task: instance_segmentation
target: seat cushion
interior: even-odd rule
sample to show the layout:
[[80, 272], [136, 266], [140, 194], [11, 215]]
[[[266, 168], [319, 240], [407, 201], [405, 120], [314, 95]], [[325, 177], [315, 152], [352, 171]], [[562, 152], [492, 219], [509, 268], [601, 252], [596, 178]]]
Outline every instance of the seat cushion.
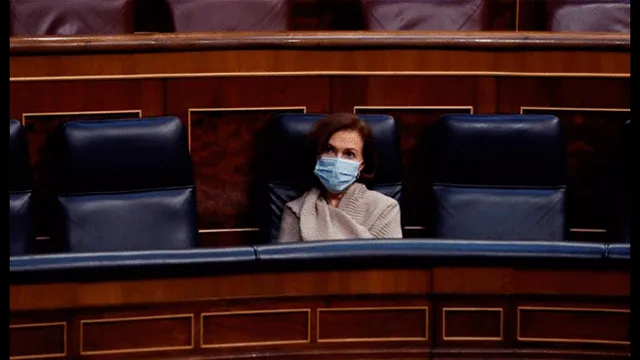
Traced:
[[197, 214], [194, 188], [178, 188], [152, 191], [87, 195], [59, 196], [59, 203], [63, 217], [63, 232], [70, 251], [77, 252], [185, 249], [194, 247], [197, 243], [197, 228], [196, 224]]
[[560, 241], [565, 239], [565, 230], [564, 217], [565, 210], [564, 189], [511, 189], [489, 188], [474, 188], [434, 186], [437, 231], [435, 235], [439, 238], [477, 240], [523, 240]]

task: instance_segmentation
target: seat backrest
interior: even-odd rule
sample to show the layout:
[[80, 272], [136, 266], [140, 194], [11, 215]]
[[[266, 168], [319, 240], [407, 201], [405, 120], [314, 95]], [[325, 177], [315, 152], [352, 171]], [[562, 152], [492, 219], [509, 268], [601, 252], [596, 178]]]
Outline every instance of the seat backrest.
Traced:
[[32, 181], [30, 167], [28, 147], [25, 129], [19, 121], [15, 120], [10, 120], [10, 165], [9, 172], [10, 182], [9, 186], [10, 198], [10, 256], [25, 254], [29, 252], [31, 248], [33, 239], [33, 235], [31, 218], [32, 198]]
[[365, 21], [368, 25], [368, 30], [392, 31], [401, 30], [446, 31], [481, 31], [483, 26], [484, 0], [361, 0]]
[[546, 0], [547, 26], [549, 31], [556, 31], [573, 32], [577, 31], [600, 32], [619, 32], [630, 33], [630, 19], [631, 15], [630, 0]]
[[564, 240], [566, 235], [565, 222], [565, 191], [566, 187], [565, 160], [565, 145], [559, 119], [552, 115], [484, 115], [453, 114], [441, 116], [435, 128], [433, 156], [433, 187], [435, 236], [439, 238], [501, 240]]
[[[314, 123], [326, 116], [325, 114], [279, 114], [269, 123], [267, 151], [265, 153], [267, 169], [266, 178], [268, 197], [266, 201], [268, 206], [265, 226], [269, 241], [275, 241], [279, 235], [282, 212], [286, 203], [301, 196], [303, 190], [299, 186], [308, 175], [299, 164], [303, 164], [308, 153], [307, 143], [308, 135]], [[371, 129], [378, 155], [378, 166], [370, 188], [395, 199], [401, 202], [403, 185], [402, 180], [402, 158], [399, 140], [394, 118], [388, 115], [357, 115], [368, 124]]]
[[59, 229], [55, 232], [70, 251], [81, 252], [176, 249], [191, 248], [197, 244], [197, 219], [196, 198], [193, 171], [186, 131], [181, 121], [174, 117], [92, 121], [72, 121], [60, 125], [53, 136], [53, 185], [59, 208]]
[[174, 28], [175, 32], [198, 32], [217, 31], [221, 32], [232, 31], [286, 31], [288, 27], [288, 0], [166, 0], [173, 19]]
[[10, 0], [10, 36], [75, 35], [100, 35], [133, 33], [135, 29], [134, 10], [134, 0], [110, 0], [106, 1], [84, 0]]

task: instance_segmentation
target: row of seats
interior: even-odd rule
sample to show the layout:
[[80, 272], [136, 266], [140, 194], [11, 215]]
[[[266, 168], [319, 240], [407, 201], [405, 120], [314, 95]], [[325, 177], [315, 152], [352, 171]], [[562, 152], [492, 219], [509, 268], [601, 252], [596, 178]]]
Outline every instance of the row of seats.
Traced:
[[[177, 32], [227, 31], [284, 31], [289, 29], [291, 0], [174, 0], [154, 1], [151, 8], [148, 1], [140, 0], [78, 1], [70, 0], [10, 0], [10, 36], [113, 34], [133, 33], [140, 30], [136, 22], [138, 11], [146, 17], [167, 13], [171, 23], [170, 29]], [[388, 30], [469, 31], [483, 30], [483, 21], [488, 8], [486, 0], [359, 0], [365, 30]], [[545, 4], [548, 31], [630, 32], [630, 0], [547, 0]], [[166, 20], [159, 18], [154, 23], [162, 24]], [[155, 29], [143, 29], [150, 32]]]
[[[197, 217], [195, 187], [186, 131], [180, 119], [173, 117], [68, 122], [59, 126], [52, 136], [50, 149], [51, 165], [49, 185], [55, 198], [50, 212], [57, 225], [53, 235], [72, 252], [87, 252], [194, 248], [197, 244]], [[434, 132], [432, 183], [433, 226], [436, 238], [448, 239], [558, 241], [565, 240], [565, 196], [567, 184], [565, 170], [565, 145], [559, 120], [553, 115], [483, 115], [451, 114], [441, 117]], [[302, 195], [296, 185], [303, 176], [299, 167], [289, 165], [303, 162], [304, 143], [313, 124], [325, 115], [319, 114], [280, 114], [271, 121], [268, 128], [270, 143], [264, 153], [268, 171], [264, 175], [265, 194], [264, 227], [271, 242], [277, 238], [284, 204]], [[25, 131], [17, 120], [10, 122], [11, 166], [10, 175], [10, 229], [11, 255], [28, 253], [32, 242], [30, 214], [32, 188]], [[394, 119], [387, 115], [361, 115], [371, 128], [379, 153], [379, 166], [372, 188], [396, 199], [402, 204], [403, 186], [400, 143]], [[625, 229], [624, 236], [610, 241], [629, 242], [629, 212], [627, 204], [619, 222]], [[630, 195], [630, 175], [629, 183], [625, 193]]]

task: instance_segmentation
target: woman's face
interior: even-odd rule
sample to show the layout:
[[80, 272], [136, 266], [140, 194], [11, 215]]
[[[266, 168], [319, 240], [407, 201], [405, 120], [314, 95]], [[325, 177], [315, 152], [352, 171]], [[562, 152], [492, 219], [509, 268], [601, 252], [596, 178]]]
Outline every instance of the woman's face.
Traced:
[[353, 130], [341, 130], [333, 134], [330, 138], [326, 149], [319, 155], [322, 156], [335, 157], [347, 160], [357, 161], [360, 162], [360, 171], [364, 167], [363, 148], [363, 139], [357, 131]]

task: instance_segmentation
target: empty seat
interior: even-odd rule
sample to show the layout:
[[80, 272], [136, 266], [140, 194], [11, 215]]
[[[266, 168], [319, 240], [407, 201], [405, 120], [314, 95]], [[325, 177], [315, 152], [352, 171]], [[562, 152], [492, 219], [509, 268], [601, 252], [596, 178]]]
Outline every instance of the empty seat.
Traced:
[[560, 122], [554, 115], [469, 115], [461, 114], [441, 116], [435, 128], [434, 146], [432, 150], [434, 183], [433, 187], [435, 236], [439, 238], [491, 240], [564, 240], [566, 232], [565, 225], [565, 191], [566, 187], [565, 160], [565, 145]]
[[[298, 187], [309, 174], [305, 173], [307, 169], [303, 166], [307, 152], [307, 146], [308, 135], [314, 123], [327, 115], [321, 114], [282, 114], [275, 117], [269, 125], [268, 134], [268, 143], [264, 162], [267, 166], [266, 181], [268, 195], [266, 225], [269, 241], [274, 241], [278, 238], [284, 205], [302, 195], [305, 189]], [[378, 154], [377, 170], [370, 188], [401, 202], [403, 184], [402, 179], [402, 161], [398, 135], [393, 117], [386, 115], [357, 115], [370, 126]]]
[[631, 13], [630, 0], [546, 0], [548, 30], [555, 31], [573, 32], [577, 31], [598, 32], [619, 32], [630, 33], [630, 19]]
[[10, 36], [73, 35], [98, 35], [131, 33], [135, 32], [134, 9], [134, 0], [110, 0], [106, 1], [84, 0], [10, 0]]
[[175, 32], [198, 32], [217, 31], [221, 32], [232, 31], [284, 31], [288, 29], [288, 0], [166, 0], [173, 20]]
[[32, 241], [31, 202], [32, 204], [32, 182], [29, 159], [28, 146], [24, 128], [20, 122], [16, 120], [10, 120], [10, 165], [9, 172], [10, 182], [9, 186], [10, 198], [10, 221], [9, 225], [10, 235], [10, 256], [19, 255], [30, 252]]
[[483, 0], [362, 0], [362, 6], [366, 23], [369, 30], [385, 30], [389, 31], [398, 30], [450, 31], [482, 31], [483, 11], [484, 13]]
[[56, 234], [71, 251], [80, 252], [181, 249], [194, 247], [197, 243], [197, 219], [196, 198], [192, 164], [189, 151], [186, 131], [181, 121], [174, 117], [157, 118], [67, 122], [57, 128], [53, 140], [53, 186], [57, 197], [59, 224]]

